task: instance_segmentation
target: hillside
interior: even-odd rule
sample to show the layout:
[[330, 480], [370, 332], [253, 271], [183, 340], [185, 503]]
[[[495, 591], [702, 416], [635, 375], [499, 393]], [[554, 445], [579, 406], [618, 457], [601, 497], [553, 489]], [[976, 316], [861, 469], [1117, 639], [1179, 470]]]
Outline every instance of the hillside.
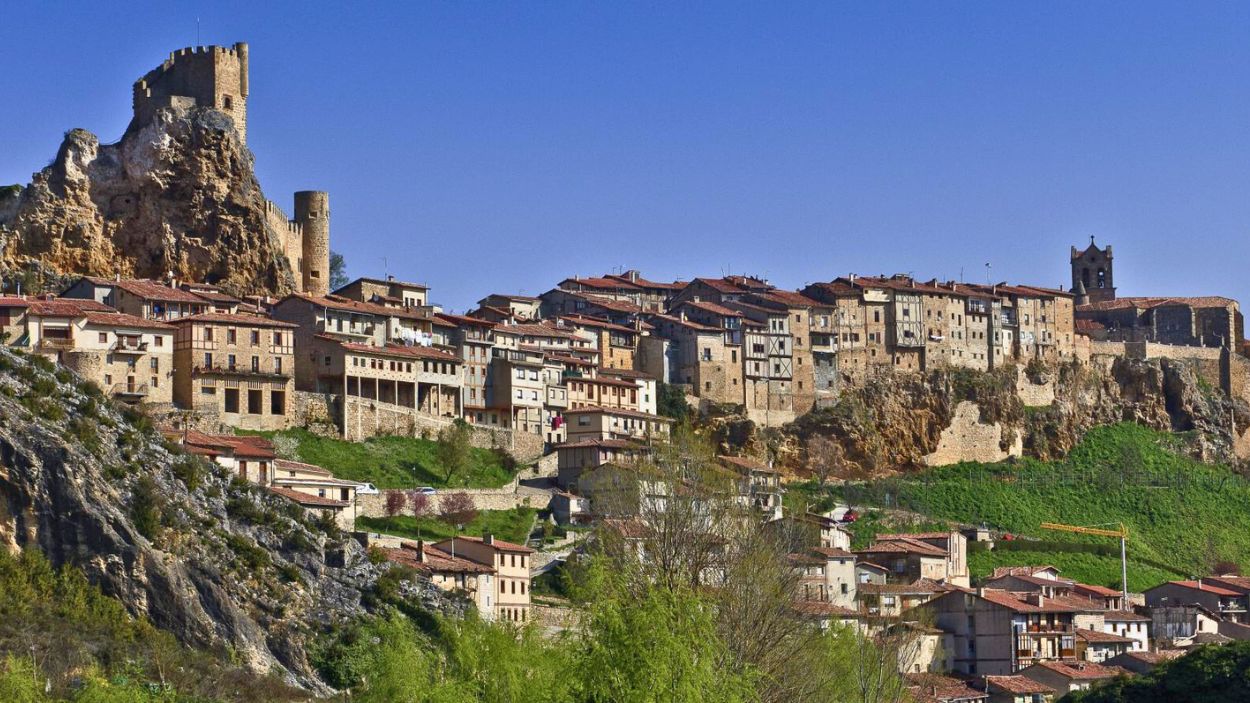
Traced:
[[301, 427], [278, 432], [239, 432], [243, 434], [258, 434], [273, 440], [280, 454], [285, 458], [312, 463], [330, 470], [340, 479], [373, 483], [379, 488], [412, 488], [419, 486], [462, 488], [499, 488], [514, 478], [514, 461], [504, 452], [471, 447], [468, 469], [449, 480], [436, 458], [436, 441], [418, 437], [386, 436], [372, 437], [360, 443], [317, 435]]
[[[365, 615], [377, 601], [381, 571], [368, 560], [362, 548], [328, 521], [312, 520], [298, 506], [230, 476], [226, 470], [167, 445], [143, 415], [111, 405], [96, 387], [42, 359], [0, 348], [0, 540], [9, 550], [38, 549], [54, 567], [77, 570], [136, 619], [148, 621], [188, 647], [229, 653], [230, 661], [255, 672], [273, 672], [289, 684], [313, 691], [326, 691], [310, 662], [310, 654], [333, 625]], [[416, 608], [456, 610], [433, 585], [409, 585]], [[86, 660], [64, 670], [68, 678]]]
[[[1041, 521], [1086, 525], [1124, 522], [1130, 533], [1131, 586], [1137, 589], [1177, 575], [1201, 575], [1221, 561], [1250, 565], [1250, 482], [1223, 465], [1207, 465], [1188, 456], [1195, 435], [1166, 433], [1124, 422], [1090, 430], [1065, 458], [1046, 462], [1028, 458], [991, 464], [966, 463], [880, 480], [829, 492], [854, 505], [896, 508], [933, 520], [989, 526], [1021, 537], [994, 554], [970, 553], [970, 563], [976, 572], [985, 573], [996, 565], [1045, 562], [1064, 568], [1071, 576], [1106, 585], [1119, 585], [1118, 545], [1113, 540], [1040, 530]], [[863, 529], [882, 529], [869, 521]], [[808, 490], [816, 498], [821, 491]]]

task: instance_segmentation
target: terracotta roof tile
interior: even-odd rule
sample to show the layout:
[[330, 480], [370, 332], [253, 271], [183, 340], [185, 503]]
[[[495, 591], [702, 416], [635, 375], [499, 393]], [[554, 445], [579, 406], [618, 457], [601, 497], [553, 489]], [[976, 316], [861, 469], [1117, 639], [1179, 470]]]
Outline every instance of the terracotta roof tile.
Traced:
[[267, 489], [273, 493], [290, 499], [304, 506], [313, 507], [344, 508], [351, 506], [349, 502], [320, 497], [283, 487], [275, 486], [271, 486]]

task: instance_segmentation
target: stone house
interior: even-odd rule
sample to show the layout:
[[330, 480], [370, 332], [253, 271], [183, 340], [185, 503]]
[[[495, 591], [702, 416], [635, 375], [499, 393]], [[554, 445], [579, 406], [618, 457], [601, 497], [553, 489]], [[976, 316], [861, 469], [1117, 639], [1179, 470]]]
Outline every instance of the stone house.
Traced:
[[591, 375], [573, 376], [564, 379], [564, 384], [567, 388], [569, 409], [596, 407], [639, 410], [640, 388], [634, 381], [603, 375], [596, 375], [592, 370]]
[[371, 278], [365, 277], [359, 278], [332, 292], [333, 295], [361, 302], [374, 303], [384, 306], [411, 309], [428, 308], [428, 297], [429, 287], [423, 284], [399, 281], [389, 275], [384, 279]]
[[1086, 599], [1070, 596], [1049, 598], [1041, 593], [1015, 593], [995, 589], [979, 588], [974, 591], [957, 590], [940, 595], [922, 607], [932, 615], [936, 626], [954, 635], [954, 665], [957, 672], [973, 676], [1014, 674], [1038, 662], [1070, 660], [1076, 657], [1075, 630], [1088, 624], [1096, 624], [1101, 609]]
[[521, 321], [537, 321], [540, 317], [541, 299], [532, 296], [499, 294], [490, 294], [477, 303], [482, 308], [489, 308], [507, 313], [503, 316], [510, 319], [504, 320], [496, 320], [497, 322], [510, 321], [514, 322]]
[[633, 369], [635, 365], [635, 358], [640, 332], [635, 328], [616, 324], [604, 319], [580, 315], [568, 315], [558, 318], [557, 323], [572, 330], [578, 335], [591, 340], [599, 353], [599, 365], [604, 368], [615, 369]]
[[957, 530], [916, 533], [881, 533], [875, 538], [879, 541], [901, 540], [919, 542], [937, 548], [945, 554], [946, 564], [944, 579], [950, 583], [965, 587], [969, 586], [969, 572], [967, 560], [967, 537]]
[[766, 307], [736, 300], [728, 302], [728, 306], [744, 314], [743, 377], [745, 409], [749, 418], [766, 426], [777, 426], [794, 420], [798, 413], [795, 403], [795, 372], [794, 339], [791, 333], [791, 318], [786, 310]]
[[488, 378], [486, 419], [493, 425], [497, 419], [499, 426], [522, 432], [543, 435], [548, 424], [556, 421], [545, 412], [548, 400], [545, 376], [546, 356], [540, 348], [535, 346], [511, 347], [495, 346]]
[[19, 345], [60, 364], [98, 385], [105, 394], [122, 402], [160, 405], [172, 403], [174, 380], [173, 327], [158, 321], [112, 311], [103, 305], [89, 300], [55, 299], [28, 301], [23, 322], [26, 330], [15, 339]]
[[645, 446], [633, 441], [622, 439], [608, 439], [587, 438], [561, 444], [555, 447], [557, 457], [557, 484], [564, 489], [576, 492], [581, 475], [587, 471], [608, 464], [624, 464], [634, 457], [645, 451]]
[[856, 610], [873, 618], [894, 619], [915, 608], [931, 600], [948, 589], [932, 579], [922, 578], [912, 583], [862, 583], [857, 585], [855, 599]]
[[438, 542], [433, 546], [442, 551], [495, 569], [494, 618], [504, 621], [522, 623], [530, 621], [531, 556], [535, 551], [525, 546], [494, 539], [493, 535], [488, 534], [483, 537], [460, 536]]
[[402, 541], [399, 548], [382, 548], [382, 552], [389, 561], [411, 568], [442, 590], [461, 595], [473, 603], [480, 615], [485, 619], [493, 619], [497, 616], [496, 607], [495, 568], [445, 551], [422, 541]]
[[668, 438], [673, 419], [666, 417], [623, 408], [586, 407], [575, 409], [571, 408], [565, 412], [566, 434], [569, 442], [576, 442], [583, 439], [621, 439], [638, 441], [648, 443], [653, 440], [662, 440]]
[[597, 294], [586, 292], [575, 292], [559, 288], [555, 288], [542, 294], [540, 311], [541, 317], [553, 319], [565, 315], [584, 315], [606, 319], [614, 323], [629, 326], [644, 312], [642, 307], [630, 300], [615, 296]]
[[476, 424], [485, 424], [483, 414], [486, 409], [488, 380], [494, 343], [493, 333], [494, 323], [476, 318], [439, 313], [436, 318], [454, 325], [449, 345], [462, 360], [462, 392], [461, 405], [465, 419]]
[[1082, 661], [1041, 661], [1021, 670], [1020, 675], [1034, 680], [1054, 690], [1059, 698], [1070, 692], [1089, 690], [1096, 683], [1112, 679], [1126, 673], [1117, 667]]
[[182, 317], [207, 312], [212, 305], [207, 299], [179, 287], [145, 279], [112, 279], [88, 276], [84, 276], [61, 293], [61, 297], [93, 300], [116, 309], [121, 312], [148, 319], [168, 321]]
[[639, 271], [630, 269], [621, 274], [607, 274], [603, 278], [625, 282], [630, 284], [639, 290], [639, 304], [645, 312], [664, 312], [668, 310], [671, 299], [685, 284], [677, 282], [671, 283], [648, 280], [643, 277]]
[[658, 410], [658, 391], [657, 382], [655, 378], [643, 372], [630, 369], [610, 369], [598, 368], [597, 373], [602, 377], [633, 382], [639, 392], [636, 410], [651, 414], [656, 414]]
[[1082, 661], [1100, 663], [1131, 650], [1133, 643], [1133, 639], [1103, 631], [1080, 628], [1075, 628], [1076, 658]]
[[268, 318], [241, 314], [203, 313], [174, 319], [174, 401], [181, 407], [216, 418], [230, 426], [253, 430], [281, 430], [290, 424], [290, 404], [294, 389], [295, 347], [295, 325]]
[[746, 296], [746, 302], [768, 309], [781, 311], [787, 316], [789, 336], [788, 347], [792, 368], [790, 389], [794, 411], [798, 414], [809, 412], [816, 404], [817, 392], [811, 326], [813, 316], [822, 315], [827, 318], [831, 315], [831, 308], [797, 292], [775, 289], [767, 292], [753, 293]]
[[677, 291], [670, 300], [670, 309], [674, 309], [681, 303], [691, 301], [703, 301], [725, 305], [729, 302], [741, 300], [744, 295], [754, 292], [767, 292], [776, 288], [762, 279], [749, 276], [725, 276], [720, 278], [695, 278]]
[[451, 351], [427, 346], [408, 346], [391, 343], [379, 346], [354, 342], [347, 342], [325, 336], [313, 338], [312, 351], [319, 360], [317, 386], [342, 397], [344, 409], [341, 421], [346, 432], [348, 423], [356, 422], [358, 418], [350, 405], [386, 405], [424, 415], [449, 419], [462, 417], [462, 359]]
[[742, 330], [694, 322], [679, 311], [676, 316], [658, 315], [651, 318], [655, 329], [652, 336], [642, 338], [636, 365], [642, 371], [667, 383], [685, 386], [689, 392], [710, 403], [741, 405], [744, 401], [742, 344], [726, 341], [738, 338]]
[[1248, 623], [1247, 606], [1250, 599], [1246, 590], [1219, 579], [1208, 578], [1191, 581], [1170, 581], [1144, 591], [1145, 602], [1148, 607], [1187, 606], [1199, 606], [1209, 612], [1214, 613], [1221, 619], [1238, 623]]
[[856, 551], [861, 560], [873, 563], [888, 569], [891, 582], [912, 583], [922, 578], [937, 581], [948, 579], [949, 557], [947, 551], [918, 540], [907, 538], [895, 538], [875, 541], [867, 547]]
[[335, 479], [329, 471], [314, 465], [278, 459], [269, 440], [257, 436], [211, 435], [188, 429], [177, 431], [166, 431], [167, 438], [181, 443], [187, 453], [208, 457], [241, 479], [258, 485], [295, 502], [316, 516], [331, 516], [340, 529], [352, 531], [357, 516], [356, 497], [357, 483]]
[[1051, 687], [1027, 677], [1018, 674], [1014, 675], [994, 676], [982, 677], [985, 682], [985, 690], [989, 695], [989, 703], [1050, 703], [1054, 700], [1055, 692]]

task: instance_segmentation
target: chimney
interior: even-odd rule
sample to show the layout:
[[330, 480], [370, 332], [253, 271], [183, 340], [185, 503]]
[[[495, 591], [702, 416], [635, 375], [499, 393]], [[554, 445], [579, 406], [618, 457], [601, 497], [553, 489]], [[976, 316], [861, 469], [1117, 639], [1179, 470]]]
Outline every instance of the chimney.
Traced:
[[1038, 607], [1044, 607], [1045, 603], [1045, 596], [1039, 592], [1035, 594], [1035, 601], [1034, 605]]
[[979, 586], [976, 590], [976, 595], [983, 598], [986, 594], [986, 590], [984, 586]]
[[494, 545], [495, 540], [493, 534], [489, 533], [484, 533], [483, 539], [483, 543], [487, 545]]
[[424, 562], [426, 559], [424, 548], [425, 545], [424, 540], [418, 540], [416, 549], [417, 553], [417, 562]]
[[387, 281], [389, 282], [393, 282], [396, 280], [395, 279], [394, 275], [387, 274]]

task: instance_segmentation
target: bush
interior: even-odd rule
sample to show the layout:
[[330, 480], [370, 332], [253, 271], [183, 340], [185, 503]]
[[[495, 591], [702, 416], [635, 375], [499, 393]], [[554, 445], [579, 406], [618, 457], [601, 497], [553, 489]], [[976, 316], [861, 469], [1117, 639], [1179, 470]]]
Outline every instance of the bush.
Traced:
[[191, 456], [187, 455], [175, 459], [171, 466], [171, 471], [189, 490], [193, 491], [201, 485], [202, 481], [202, 472], [199, 460]]
[[163, 518], [164, 498], [159, 492], [158, 486], [150, 476], [143, 476], [137, 481], [133, 490], [130, 513], [136, 530], [150, 540], [155, 541], [159, 536], [162, 528]]
[[450, 525], [464, 525], [472, 522], [478, 517], [478, 512], [471, 497], [467, 494], [462, 492], [456, 492], [444, 495], [440, 503], [439, 518]]
[[403, 492], [399, 490], [388, 490], [385, 495], [384, 512], [389, 517], [394, 517], [402, 513], [407, 501]]

